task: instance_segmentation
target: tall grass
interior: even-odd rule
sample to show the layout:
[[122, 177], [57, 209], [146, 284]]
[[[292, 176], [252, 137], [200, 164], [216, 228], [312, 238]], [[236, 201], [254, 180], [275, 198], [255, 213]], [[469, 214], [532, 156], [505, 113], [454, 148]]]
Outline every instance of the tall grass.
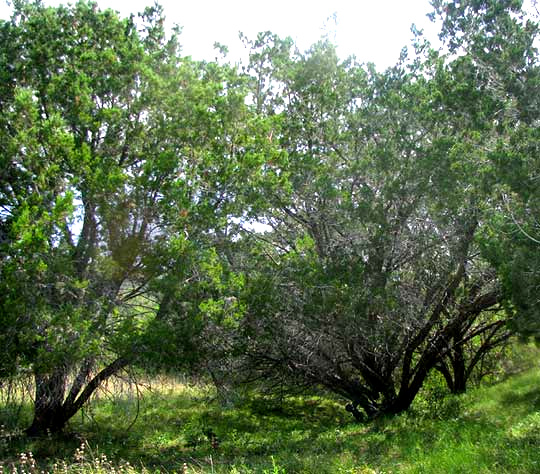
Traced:
[[[427, 385], [422, 395], [407, 413], [367, 424], [355, 424], [339, 401], [327, 396], [292, 397], [276, 401], [254, 394], [238, 399], [234, 406], [222, 407], [213, 388], [173, 377], [151, 378], [136, 386], [129, 380], [113, 382], [99, 393], [87, 408], [71, 422], [65, 434], [42, 439], [27, 439], [10, 420], [0, 420], [5, 425], [0, 434], [0, 473], [134, 473], [260, 473], [277, 474], [310, 473], [374, 474], [389, 473], [540, 473], [540, 369], [534, 368], [500, 382], [475, 389], [462, 396], [445, 396], [436, 380]], [[8, 410], [0, 405], [1, 416], [13, 415], [13, 406], [17, 406], [19, 421], [28, 419], [28, 404], [19, 401]]]

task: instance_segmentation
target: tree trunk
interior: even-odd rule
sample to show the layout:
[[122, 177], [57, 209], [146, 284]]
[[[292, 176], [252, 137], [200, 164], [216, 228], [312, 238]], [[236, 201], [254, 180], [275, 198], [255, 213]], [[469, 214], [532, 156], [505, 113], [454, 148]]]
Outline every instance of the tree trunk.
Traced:
[[467, 370], [465, 360], [464, 351], [462, 346], [455, 346], [451, 354], [451, 360], [454, 377], [451, 393], [456, 394], [460, 394], [466, 392], [467, 378]]
[[30, 436], [40, 436], [61, 431], [64, 427], [67, 420], [65, 417], [63, 404], [67, 377], [65, 370], [60, 369], [48, 375], [35, 373], [34, 377], [35, 381], [35, 390], [34, 417], [31, 426], [26, 429], [26, 434]]
[[62, 431], [67, 423], [82, 407], [105, 380], [117, 373], [129, 363], [128, 358], [118, 358], [99, 372], [84, 385], [90, 372], [90, 361], [85, 361], [82, 366], [78, 375], [75, 379], [67, 397], [66, 392], [68, 373], [67, 369], [58, 369], [50, 375], [35, 374], [36, 394], [34, 405], [34, 417], [31, 426], [25, 431], [28, 436], [41, 436]]

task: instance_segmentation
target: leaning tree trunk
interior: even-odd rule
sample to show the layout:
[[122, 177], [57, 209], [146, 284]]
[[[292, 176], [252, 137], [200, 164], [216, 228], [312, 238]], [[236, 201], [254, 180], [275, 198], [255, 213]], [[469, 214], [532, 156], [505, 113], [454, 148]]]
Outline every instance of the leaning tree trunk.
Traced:
[[35, 391], [34, 416], [32, 423], [25, 431], [28, 436], [41, 436], [62, 431], [68, 422], [83, 406], [102, 383], [128, 365], [129, 361], [127, 358], [118, 358], [100, 371], [94, 377], [90, 377], [92, 361], [88, 360], [83, 363], [71, 385], [67, 393], [68, 369], [60, 368], [49, 374], [34, 373], [36, 387]]

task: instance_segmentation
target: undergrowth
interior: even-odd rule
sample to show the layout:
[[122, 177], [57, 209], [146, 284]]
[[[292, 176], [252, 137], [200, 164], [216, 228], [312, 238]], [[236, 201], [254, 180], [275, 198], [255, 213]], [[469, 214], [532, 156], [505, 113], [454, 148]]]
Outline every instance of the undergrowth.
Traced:
[[72, 421], [64, 434], [40, 439], [30, 439], [22, 435], [20, 428], [28, 419], [28, 406], [23, 404], [18, 408], [20, 427], [13, 423], [13, 407], [0, 406], [0, 422], [5, 424], [0, 433], [0, 473], [50, 473], [183, 473], [282, 474], [303, 473], [364, 474], [405, 473], [540, 473], [540, 369], [534, 368], [523, 373], [473, 389], [461, 396], [448, 396], [437, 380], [430, 381], [409, 412], [390, 418], [380, 418], [368, 424], [356, 424], [337, 400], [326, 396], [288, 397], [279, 402], [255, 395], [238, 399], [233, 407], [220, 404], [212, 388], [169, 377], [152, 380], [136, 388], [108, 386], [84, 411]]

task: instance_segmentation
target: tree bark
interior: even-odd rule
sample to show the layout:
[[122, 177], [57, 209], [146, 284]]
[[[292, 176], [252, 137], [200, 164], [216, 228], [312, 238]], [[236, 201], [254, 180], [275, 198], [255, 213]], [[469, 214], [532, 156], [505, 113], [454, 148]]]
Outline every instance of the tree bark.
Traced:
[[459, 346], [453, 348], [451, 356], [451, 360], [454, 376], [453, 386], [451, 392], [454, 394], [460, 394], [465, 392], [467, 387], [467, 370], [463, 346], [459, 345]]
[[34, 418], [30, 427], [26, 429], [26, 434], [30, 436], [39, 436], [57, 432], [62, 430], [66, 422], [63, 411], [63, 405], [67, 375], [65, 369], [59, 369], [49, 375], [45, 375], [37, 373], [34, 374], [35, 384]]
[[83, 406], [102, 383], [128, 365], [129, 359], [122, 357], [112, 362], [90, 379], [84, 388], [83, 387], [89, 373], [89, 361], [85, 361], [78, 375], [75, 379], [67, 397], [66, 392], [68, 373], [67, 369], [59, 369], [51, 374], [44, 375], [37, 372], [34, 376], [36, 386], [34, 408], [34, 415], [32, 423], [25, 431], [28, 436], [36, 437], [59, 432], [65, 428], [66, 424]]

